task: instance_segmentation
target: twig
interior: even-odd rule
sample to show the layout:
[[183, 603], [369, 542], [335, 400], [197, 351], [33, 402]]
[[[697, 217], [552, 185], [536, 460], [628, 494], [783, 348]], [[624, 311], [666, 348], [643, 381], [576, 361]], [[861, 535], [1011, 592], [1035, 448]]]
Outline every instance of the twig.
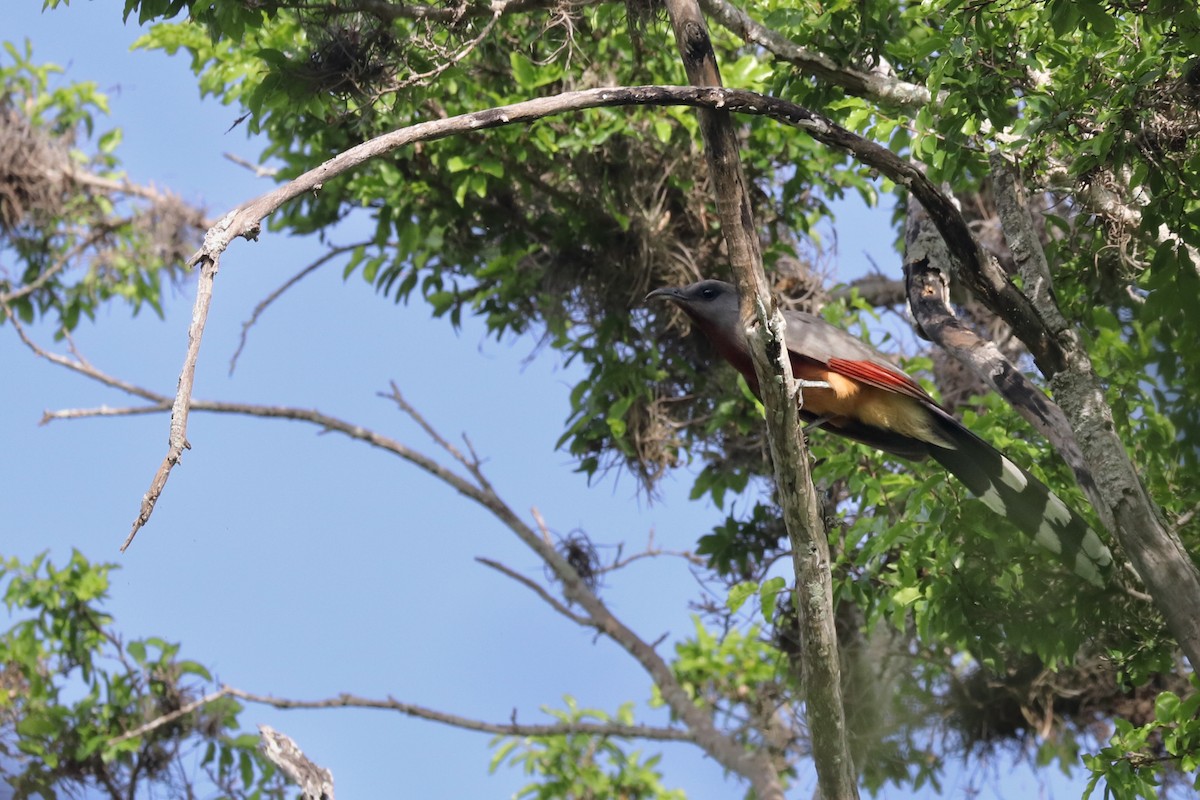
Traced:
[[554, 547], [553, 537], [545, 521], [538, 508], [535, 506], [530, 509], [532, 515], [546, 545], [550, 547]]
[[286, 710], [297, 709], [354, 708], [389, 710], [462, 729], [507, 736], [555, 736], [581, 734], [664, 741], [693, 741], [689, 732], [681, 729], [611, 723], [593, 723], [579, 722], [544, 724], [493, 723], [455, 715], [400, 701], [390, 697], [383, 699], [364, 698], [347, 693], [323, 700], [304, 701], [254, 694], [226, 686], [222, 689], [227, 695], [247, 701]]
[[[108, 375], [81, 361], [45, 351], [29, 338], [22, 324], [11, 314], [9, 318], [20, 340], [37, 356], [109, 386], [156, 403], [169, 403], [169, 398]], [[48, 421], [48, 417], [43, 416], [43, 422]]]
[[52, 421], [101, 417], [133, 416], [143, 414], [161, 413], [170, 409], [169, 400], [161, 404], [146, 406], [114, 407], [103, 405], [98, 407], [74, 409], [64, 409], [53, 411], [44, 411], [42, 417], [39, 421], [39, 425], [45, 425]]
[[[794, 65], [801, 71], [827, 83], [841, 87], [851, 94], [898, 107], [910, 112], [918, 110], [936, 100], [926, 87], [897, 79], [890, 68], [868, 71], [859, 70], [841, 65], [825, 54], [802, 47], [776, 31], [763, 25], [727, 0], [699, 0], [704, 10], [723, 26], [749, 43], [763, 48], [780, 59]], [[949, 94], [942, 91], [936, 99], [939, 103]]]
[[411, 75], [404, 79], [388, 86], [378, 94], [400, 91], [411, 86], [424, 83], [429, 79], [437, 77], [451, 67], [459, 63], [478, 47], [478, 46], [492, 31], [509, 6], [513, 4], [513, 0], [492, 0], [490, 7], [491, 16], [485, 24], [480, 32], [456, 53], [442, 61], [435, 67], [427, 72]]
[[622, 559], [620, 551], [611, 563], [596, 569], [597, 573], [607, 573], [621, 569], [636, 561], [647, 558], [666, 557], [680, 558], [693, 565], [702, 567], [707, 564], [706, 560], [689, 551], [680, 551], [666, 550], [655, 547], [652, 538], [645, 549]]
[[578, 722], [545, 724], [519, 724], [514, 720], [507, 723], [493, 723], [452, 714], [390, 698], [382, 699], [366, 698], [347, 693], [321, 700], [305, 701], [251, 693], [226, 685], [217, 690], [110, 740], [111, 746], [148, 733], [223, 697], [233, 697], [244, 701], [286, 710], [305, 709], [352, 708], [388, 710], [467, 730], [505, 736], [556, 736], [580, 734], [663, 741], [693, 741], [687, 730], [652, 726]]
[[262, 178], [267, 177], [273, 178], [279, 174], [279, 169], [272, 167], [268, 167], [256, 164], [233, 153], [225, 152], [223, 157], [235, 164], [243, 167], [254, 173], [256, 177]]
[[392, 391], [387, 394], [379, 393], [379, 396], [389, 398], [427, 434], [431, 440], [457, 461], [469, 469], [472, 463], [455, 447], [438, 433], [413, 406], [407, 402], [396, 383], [392, 381], [388, 383]]
[[586, 627], [596, 627], [594, 622], [573, 612], [542, 587], [527, 577], [496, 561], [482, 557], [476, 557], [476, 561], [500, 572], [525, 586], [533, 591], [556, 611], [579, 625]]
[[[336, 431], [392, 453], [425, 471], [485, 508], [547, 564], [562, 584], [564, 597], [584, 608], [590, 625], [628, 652], [649, 675], [673, 714], [687, 726], [687, 731], [671, 730], [645, 737], [693, 741], [726, 768], [748, 778], [759, 770], [760, 759], [718, 728], [709, 710], [697, 706], [658, 652], [614, 615], [550, 542], [523, 521], [493, 490], [471, 482], [429, 457], [385, 436], [317, 411], [274, 406], [194, 401], [190, 405], [194, 410], [288, 419], [308, 422], [326, 430]], [[88, 368], [68, 358], [54, 361], [69, 369], [105, 382], [111, 380], [94, 368]], [[586, 725], [548, 728], [544, 735], [555, 735], [571, 731], [592, 732]], [[388, 706], [415, 715], [449, 722], [434, 712], [421, 714], [411, 706], [406, 710], [393, 700]], [[524, 735], [528, 729], [508, 727], [479, 728], [502, 734]], [[593, 730], [599, 735], [625, 735], [619, 726], [602, 726]], [[139, 387], [129, 387], [139, 395], [154, 395]], [[628, 735], [641, 736], [642, 728], [633, 728]], [[248, 699], [248, 695], [228, 690], [230, 694]], [[543, 521], [538, 524], [544, 534], [549, 532]], [[351, 705], [350, 700], [324, 704]], [[317, 707], [290, 705], [286, 707]]]
[[7, 306], [12, 302], [33, 293], [50, 281], [55, 275], [66, 267], [89, 247], [113, 232], [114, 227], [127, 224], [128, 219], [111, 223], [97, 225], [91, 233], [80, 242], [57, 257], [52, 265], [44, 270], [31, 282], [0, 296], [0, 306]]
[[233, 375], [238, 359], [246, 344], [250, 328], [254, 326], [266, 308], [297, 283], [338, 255], [366, 245], [371, 242], [359, 242], [351, 245], [331, 248], [328, 252], [298, 272], [256, 305], [250, 318], [242, 324], [242, 329], [238, 345], [230, 360], [229, 375]]
[[175, 710], [151, 720], [146, 723], [109, 740], [108, 745], [112, 746], [148, 733], [188, 714], [229, 694], [228, 686], [222, 688], [186, 704]]

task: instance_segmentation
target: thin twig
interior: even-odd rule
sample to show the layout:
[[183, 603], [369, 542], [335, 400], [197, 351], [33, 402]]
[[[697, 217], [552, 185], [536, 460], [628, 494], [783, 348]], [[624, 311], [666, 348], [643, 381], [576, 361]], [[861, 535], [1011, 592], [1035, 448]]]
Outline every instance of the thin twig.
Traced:
[[250, 328], [254, 326], [265, 309], [301, 280], [309, 275], [338, 255], [368, 245], [370, 241], [366, 241], [344, 246], [333, 247], [329, 251], [294, 275], [255, 306], [250, 318], [242, 324], [242, 329], [238, 345], [230, 360], [229, 375], [233, 374], [238, 360], [246, 344]]
[[148, 733], [200, 708], [230, 694], [228, 687], [223, 687], [218, 690], [186, 704], [175, 710], [151, 720], [146, 723], [109, 740], [108, 745], [112, 746]]
[[[648, 733], [644, 738], [662, 738], [693, 741], [726, 768], [748, 778], [757, 771], [759, 759], [739, 742], [719, 729], [709, 709], [699, 707], [655, 648], [640, 637], [612, 613], [549, 540], [548, 528], [535, 511], [542, 535], [524, 522], [494, 490], [482, 488], [427, 456], [385, 436], [314, 410], [274, 406], [194, 401], [190, 407], [199, 411], [279, 418], [309, 422], [324, 430], [335, 431], [392, 453], [416, 466], [482, 506], [543, 560], [561, 583], [564, 596], [584, 610], [590, 625], [628, 652], [648, 674], [673, 714], [687, 726], [687, 731], [670, 730], [659, 734]], [[54, 361], [69, 369], [99, 380], [103, 373], [68, 359]], [[545, 736], [574, 731], [592, 732], [587, 725], [545, 728]], [[523, 735], [532, 730], [526, 726], [515, 727], [479, 728], [502, 734]], [[625, 735], [619, 726], [599, 726], [593, 730], [598, 735]], [[392, 707], [418, 716], [417, 706], [405, 711], [394, 700], [383, 706], [376, 701], [373, 706]], [[643, 736], [643, 728], [627, 729], [630, 736]], [[138, 387], [133, 387], [138, 395], [154, 394]], [[247, 694], [230, 691], [235, 696], [251, 699]], [[430, 712], [427, 718], [447, 721]], [[350, 701], [337, 701], [334, 705], [351, 705]], [[291, 704], [285, 707], [317, 707]]]
[[109, 740], [110, 746], [147, 734], [223, 697], [229, 697], [286, 710], [300, 709], [355, 708], [389, 710], [467, 730], [507, 736], [558, 736], [582, 734], [663, 741], [693, 741], [687, 730], [643, 725], [602, 724], [582, 722], [545, 724], [493, 723], [452, 714], [397, 700], [393, 698], [379, 699], [366, 698], [346, 693], [327, 699], [311, 701], [297, 700], [247, 692], [226, 685], [213, 692]]
[[379, 393], [379, 396], [389, 398], [427, 434], [431, 440], [462, 465], [469, 467], [471, 462], [455, 447], [435, 430], [427, 421], [403, 396], [395, 381], [389, 381], [391, 392], [387, 394]]
[[[64, 356], [46, 351], [29, 338], [23, 326], [14, 315], [9, 314], [9, 319], [20, 340], [37, 356], [109, 386], [156, 403], [169, 403], [169, 398], [106, 374], [92, 367], [81, 360], [73, 360]], [[43, 422], [48, 421], [49, 417], [44, 415]]]
[[535, 506], [531, 508], [531, 513], [546, 545], [550, 547], [554, 547], [553, 537], [545, 521], [538, 508]]
[[525, 586], [533, 591], [556, 611], [579, 625], [592, 628], [596, 627], [593, 621], [574, 613], [566, 606], [550, 594], [541, 586], [527, 577], [496, 561], [482, 557], [476, 557], [476, 561], [500, 572]]
[[493, 0], [490, 9], [492, 14], [480, 32], [456, 53], [442, 61], [435, 67], [427, 72], [411, 75], [403, 80], [387, 86], [377, 97], [385, 93], [396, 92], [418, 84], [424, 84], [431, 78], [435, 78], [460, 62], [476, 49], [481, 42], [489, 35], [510, 4], [512, 0]]
[[389, 710], [462, 729], [507, 736], [557, 736], [581, 734], [664, 741], [693, 741], [687, 730], [649, 726], [578, 722], [545, 724], [493, 723], [460, 716], [400, 701], [390, 697], [383, 699], [364, 698], [347, 693], [321, 700], [304, 701], [254, 694], [226, 686], [221, 688], [227, 695], [247, 701], [286, 710], [297, 709], [354, 708]]
[[233, 153], [225, 152], [223, 157], [235, 164], [243, 167], [254, 173], [256, 177], [265, 178], [275, 178], [279, 173], [279, 169], [272, 167], [268, 167], [256, 164]]
[[636, 561], [647, 558], [668, 557], [680, 558], [695, 566], [704, 566], [708, 563], [702, 558], [689, 551], [679, 551], [665, 550], [648, 546], [647, 549], [624, 558], [619, 557], [611, 563], [596, 570], [600, 574], [611, 572], [623, 568]]

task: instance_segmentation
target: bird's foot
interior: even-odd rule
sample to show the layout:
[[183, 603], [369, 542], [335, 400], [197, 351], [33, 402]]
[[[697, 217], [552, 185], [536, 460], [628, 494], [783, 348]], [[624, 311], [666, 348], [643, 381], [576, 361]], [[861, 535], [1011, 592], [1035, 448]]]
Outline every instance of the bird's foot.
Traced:
[[831, 385], [826, 381], [799, 379], [798, 377], [797, 383], [801, 389], [832, 389]]

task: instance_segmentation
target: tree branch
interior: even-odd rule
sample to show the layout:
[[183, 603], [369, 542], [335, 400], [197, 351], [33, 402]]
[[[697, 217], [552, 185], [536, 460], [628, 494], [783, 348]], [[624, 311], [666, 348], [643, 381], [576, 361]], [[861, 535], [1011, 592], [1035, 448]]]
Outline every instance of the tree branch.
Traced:
[[544, 724], [494, 723], [444, 712], [390, 698], [365, 698], [345, 692], [331, 698], [307, 701], [256, 694], [225, 685], [220, 689], [109, 740], [110, 746], [147, 734], [224, 697], [233, 697], [244, 701], [286, 710], [307, 709], [351, 708], [386, 710], [466, 730], [504, 736], [555, 736], [579, 734], [662, 741], [694, 741], [687, 730], [652, 726], [581, 722]]
[[333, 247], [319, 258], [302, 269], [286, 281], [256, 305], [249, 319], [243, 323], [238, 345], [230, 360], [229, 375], [234, 372], [238, 359], [246, 344], [249, 331], [256, 323], [263, 312], [284, 293], [306, 277], [311, 274], [337, 256], [363, 246], [370, 244], [370, 240], [349, 245]]
[[[650, 676], [672, 713], [687, 726], [688, 731], [668, 736], [694, 742], [725, 767], [752, 781], [758, 776], [760, 757], [748, 751], [737, 741], [719, 730], [709, 710], [697, 706], [690, 695], [679, 682], [671, 668], [656, 651], [615, 616], [549, 541], [527, 524], [502, 500], [485, 480], [475, 484], [433, 459], [389, 437], [314, 410], [285, 407], [203, 401], [193, 401], [189, 407], [198, 411], [287, 419], [310, 423], [326, 431], [334, 431], [391, 453], [421, 469], [485, 508], [541, 558], [562, 584], [564, 596], [584, 609], [590, 625], [628, 652]], [[164, 411], [169, 398], [110, 377], [80, 360], [60, 358], [53, 362], [75, 372], [163, 404]], [[478, 458], [466, 462], [472, 472], [481, 474]], [[435, 441], [445, 442], [444, 437], [432, 431]], [[232, 696], [243, 696], [230, 690]]]
[[1065, 356], [1064, 369], [1049, 377], [1054, 396], [1061, 402], [1080, 448], [1082, 460], [1096, 477], [1096, 485], [1083, 485], [1107, 525], [1111, 526], [1193, 668], [1200, 668], [1200, 573], [1175, 532], [1164, 525], [1118, 435], [1098, 376], [1077, 331], [1067, 323], [1057, 305], [1050, 280], [1050, 269], [1026, 207], [1016, 173], [1004, 157], [997, 153], [990, 160], [996, 178], [996, 194], [1004, 231], [1034, 305], [1053, 331]]
[[582, 722], [545, 724], [493, 723], [443, 712], [389, 698], [383, 699], [364, 698], [347, 693], [323, 700], [305, 701], [254, 694], [230, 687], [223, 687], [223, 694], [250, 702], [287, 710], [299, 709], [354, 708], [388, 710], [466, 730], [505, 736], [558, 736], [579, 734], [665, 741], [692, 741], [691, 735], [685, 730], [638, 725], [604, 724]]
[[334, 800], [334, 791], [333, 778], [331, 771], [318, 765], [309, 759], [291, 738], [266, 725], [258, 725], [261, 737], [260, 748], [266, 758], [277, 766], [293, 783], [301, 788], [305, 800]]
[[201, 262], [191, 324], [188, 331], [188, 345], [172, 409], [168, 452], [152, 480], [150, 488], [142, 500], [141, 507], [128, 536], [119, 548], [123, 553], [131, 543], [138, 532], [147, 522], [174, 466], [180, 461], [184, 449], [191, 448], [186, 438], [187, 420], [191, 405], [192, 388], [194, 383], [196, 363], [211, 303], [214, 280], [219, 267], [219, 255]]
[[[325, 182], [402, 146], [588, 108], [658, 105], [682, 105], [766, 116], [806, 131], [817, 140], [846, 151], [917, 195], [930, 212], [961, 269], [960, 273], [984, 303], [995, 310], [1004, 309], [1011, 324], [1048, 375], [1060, 365], [1061, 353], [1025, 297], [1000, 270], [988, 262], [953, 203], [923, 176], [919, 168], [881, 147], [796, 104], [746, 91], [721, 89], [713, 86], [691, 87], [642, 86], [583, 90], [425, 122], [384, 134], [343, 152], [293, 180], [230, 211], [206, 233], [204, 245], [188, 262], [201, 268], [188, 350], [173, 407], [169, 451], [142, 502], [141, 510], [121, 550], [125, 549], [148, 519], [170, 473], [187, 445], [186, 420], [196, 361], [220, 256], [235, 238], [257, 238], [263, 220], [287, 202], [307, 192], [319, 191]], [[767, 297], [764, 282], [761, 294], [743, 292], [743, 297]]]
[[[820, 793], [827, 800], [847, 800], [857, 797], [857, 783], [847, 739], [841, 690], [840, 667], [834, 618], [828, 542], [809, 467], [809, 458], [797, 408], [803, 401], [793, 375], [784, 336], [786, 324], [778, 306], [770, 296], [750, 197], [740, 161], [738, 138], [729, 112], [719, 107], [699, 111], [700, 125], [721, 225], [741, 300], [741, 310], [766, 413], [767, 432], [779, 497], [792, 549], [809, 727]], [[666, 0], [678, 48], [691, 84], [700, 86], [720, 86], [721, 79], [705, 21], [695, 0]], [[764, 752], [751, 779], [757, 796], [766, 800], [785, 797], [776, 767]]]
[[529, 588], [556, 611], [563, 616], [584, 627], [593, 627], [593, 622], [589, 619], [576, 614], [555, 598], [544, 588], [529, 578], [494, 560], [482, 557], [476, 557], [476, 561], [499, 572]]
[[[912, 113], [929, 104], [934, 98], [926, 87], [897, 79], [889, 68], [866, 71], [840, 65], [822, 53], [804, 48], [781, 34], [763, 25], [727, 0], [699, 0], [704, 10], [723, 26], [750, 44], [759, 46], [808, 75], [832, 85], [841, 87], [850, 94], [880, 102]], [[939, 95], [939, 103], [945, 93]]]

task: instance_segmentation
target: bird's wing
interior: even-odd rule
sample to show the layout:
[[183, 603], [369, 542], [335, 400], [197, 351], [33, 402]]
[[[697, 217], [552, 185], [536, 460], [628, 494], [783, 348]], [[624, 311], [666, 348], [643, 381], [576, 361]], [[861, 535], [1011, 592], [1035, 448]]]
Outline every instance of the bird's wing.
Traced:
[[784, 312], [787, 328], [786, 336], [789, 352], [795, 357], [818, 363], [833, 372], [864, 384], [885, 390], [897, 392], [936, 406], [936, 402], [916, 381], [887, 362], [881, 353], [849, 333], [810, 314], [790, 310]]

